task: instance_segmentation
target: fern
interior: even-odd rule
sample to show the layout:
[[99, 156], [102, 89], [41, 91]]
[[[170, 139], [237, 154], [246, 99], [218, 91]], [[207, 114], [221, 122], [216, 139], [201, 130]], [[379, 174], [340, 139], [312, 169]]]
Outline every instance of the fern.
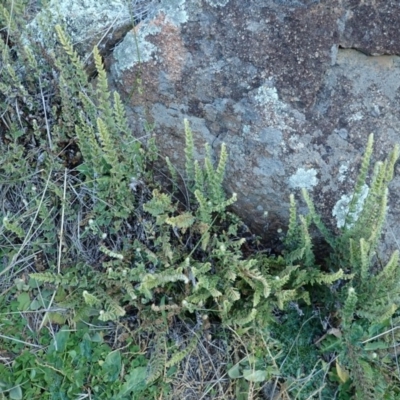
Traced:
[[184, 120], [185, 138], [186, 144], [185, 148], [186, 166], [185, 164], [187, 178], [189, 185], [192, 185], [195, 180], [194, 157], [194, 146], [193, 135], [189, 123], [187, 119]]
[[159, 378], [163, 373], [166, 366], [167, 355], [166, 338], [164, 333], [159, 333], [156, 339], [155, 347], [149, 362], [148, 367], [146, 382], [146, 384], [150, 384]]
[[198, 336], [194, 335], [186, 347], [182, 350], [177, 352], [166, 362], [165, 367], [168, 368], [172, 367], [178, 364], [192, 352], [196, 347], [199, 341]]

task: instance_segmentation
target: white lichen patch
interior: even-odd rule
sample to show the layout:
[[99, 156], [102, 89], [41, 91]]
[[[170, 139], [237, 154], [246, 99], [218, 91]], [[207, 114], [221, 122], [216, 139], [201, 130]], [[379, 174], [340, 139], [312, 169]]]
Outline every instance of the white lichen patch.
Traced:
[[339, 182], [344, 182], [346, 178], [346, 175], [348, 171], [348, 166], [344, 165], [341, 165], [339, 168], [339, 174], [338, 178]]
[[289, 186], [292, 188], [304, 188], [309, 190], [311, 189], [318, 184], [317, 172], [314, 168], [308, 169], [300, 168], [298, 169], [297, 169], [296, 173], [289, 178]]
[[353, 121], [358, 121], [362, 120], [364, 116], [363, 115], [361, 111], [359, 111], [357, 112], [348, 118], [348, 120], [352, 122]]
[[[332, 211], [332, 215], [336, 218], [337, 223], [337, 227], [340, 228], [344, 227], [345, 223], [346, 217], [349, 213], [349, 205], [353, 196], [346, 195], [342, 195], [339, 201], [335, 205]], [[357, 203], [355, 211], [352, 215], [353, 221], [357, 221], [359, 215], [362, 210], [364, 203], [369, 191], [369, 187], [365, 184], [362, 189], [360, 197]], [[352, 223], [349, 227], [347, 228], [352, 228]]]
[[122, 74], [122, 72], [131, 68], [138, 63], [148, 61], [155, 57], [157, 52], [157, 47], [145, 39], [147, 36], [159, 32], [161, 28], [154, 26], [149, 26], [148, 29], [141, 29], [136, 33], [128, 32], [124, 39], [114, 50], [114, 57], [116, 61], [112, 67], [113, 72], [117, 78]]
[[216, 7], [221, 6], [221, 7], [226, 5], [229, 1], [230, 0], [206, 0], [207, 3], [214, 7]]
[[166, 17], [168, 21], [177, 26], [184, 23], [188, 22], [188, 13], [186, 9], [186, 0], [162, 0], [159, 6], [158, 12], [162, 12]]
[[[116, 61], [112, 66], [112, 70], [115, 77], [119, 78], [123, 72], [133, 67], [140, 62], [147, 62], [153, 60], [156, 62], [161, 62], [163, 61], [158, 53], [158, 48], [148, 40], [150, 36], [162, 32], [162, 23], [160, 26], [160, 21], [177, 26], [188, 21], [188, 14], [185, 7], [185, 0], [163, 0], [159, 3], [154, 1], [154, 8], [149, 12], [149, 16], [135, 30], [128, 33], [123, 40], [114, 50], [114, 57]], [[156, 23], [153, 20], [158, 18], [161, 20]]]
[[276, 88], [272, 86], [272, 87], [265, 85], [263, 85], [258, 88], [256, 97], [255, 98], [258, 102], [262, 104], [271, 103], [280, 103], [278, 93]]
[[302, 150], [304, 147], [304, 143], [301, 142], [299, 135], [295, 134], [296, 135], [292, 135], [288, 140], [288, 144], [291, 149], [297, 151]]

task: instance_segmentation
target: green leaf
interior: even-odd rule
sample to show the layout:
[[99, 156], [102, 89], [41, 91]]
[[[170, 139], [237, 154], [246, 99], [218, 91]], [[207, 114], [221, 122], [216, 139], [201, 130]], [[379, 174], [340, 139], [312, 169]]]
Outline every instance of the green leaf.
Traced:
[[30, 299], [29, 293], [25, 292], [23, 292], [17, 297], [18, 305], [18, 310], [20, 311], [24, 311], [28, 310], [31, 302]]
[[121, 355], [120, 351], [113, 351], [107, 355], [102, 367], [106, 374], [106, 380], [113, 382], [117, 379], [120, 373], [121, 369]]
[[126, 381], [123, 385], [121, 390], [117, 397], [118, 398], [128, 394], [133, 391], [134, 393], [138, 393], [146, 387], [147, 367], [138, 367], [131, 370], [130, 374], [126, 377]]
[[22, 390], [20, 386], [17, 386], [13, 388], [9, 391], [9, 398], [13, 400], [19, 400], [23, 398], [22, 394]]
[[231, 379], [237, 379], [241, 377], [242, 377], [242, 375], [240, 371], [240, 367], [239, 364], [235, 364], [233, 367], [228, 370], [228, 374]]
[[262, 382], [266, 380], [266, 371], [262, 370], [258, 370], [246, 369], [243, 372], [243, 377], [247, 380], [251, 382]]
[[391, 345], [382, 341], [377, 341], [379, 342], [371, 342], [366, 344], [364, 348], [368, 351], [373, 351], [379, 349], [386, 349], [390, 347]]
[[54, 339], [49, 347], [48, 354], [51, 354], [55, 352], [64, 352], [65, 349], [69, 338], [70, 334], [68, 327], [62, 327], [60, 331], [56, 334]]
[[36, 299], [35, 299], [31, 302], [30, 306], [30, 310], [34, 311], [38, 310], [41, 306], [41, 303]]

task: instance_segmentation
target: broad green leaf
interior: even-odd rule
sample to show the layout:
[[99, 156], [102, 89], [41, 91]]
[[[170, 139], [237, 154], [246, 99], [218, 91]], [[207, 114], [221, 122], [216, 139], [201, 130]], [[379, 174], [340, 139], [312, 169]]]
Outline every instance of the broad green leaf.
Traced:
[[31, 302], [29, 294], [30, 293], [24, 292], [17, 297], [18, 305], [18, 310], [20, 311], [24, 311], [28, 310]]
[[254, 370], [247, 369], [243, 370], [243, 377], [247, 380], [251, 382], [262, 382], [266, 380], [266, 371], [262, 370]]
[[40, 307], [41, 309], [41, 303], [36, 299], [35, 299], [31, 302], [30, 306], [30, 310], [35, 311], [39, 309]]
[[49, 347], [48, 354], [51, 354], [56, 351], [57, 352], [62, 352], [65, 350], [70, 334], [68, 327], [63, 327], [55, 336], [55, 337]]
[[22, 393], [21, 387], [19, 386], [17, 386], [13, 388], [9, 391], [9, 398], [13, 400], [19, 400], [23, 398]]
[[239, 364], [235, 364], [233, 367], [228, 370], [228, 374], [231, 379], [237, 379], [241, 377], [242, 375], [240, 371], [240, 368]]
[[340, 366], [339, 362], [336, 362], [336, 370], [339, 378], [342, 383], [346, 383], [349, 379], [349, 375], [348, 371]]
[[371, 342], [366, 344], [364, 348], [368, 351], [373, 351], [379, 349], [386, 349], [392, 346], [391, 345], [382, 341], [378, 341], [376, 342]]
[[102, 363], [102, 367], [106, 374], [106, 380], [112, 382], [116, 380], [117, 380], [121, 370], [121, 355], [120, 351], [113, 351], [108, 354], [103, 364]]
[[126, 381], [123, 385], [121, 390], [117, 397], [118, 398], [122, 396], [126, 395], [133, 391], [134, 393], [138, 393], [146, 387], [147, 367], [138, 367], [131, 370], [130, 374], [126, 377]]

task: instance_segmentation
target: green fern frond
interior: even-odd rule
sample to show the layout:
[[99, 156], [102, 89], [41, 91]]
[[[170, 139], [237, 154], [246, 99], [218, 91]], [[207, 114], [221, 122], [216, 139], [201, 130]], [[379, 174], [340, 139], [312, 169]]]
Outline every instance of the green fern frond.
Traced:
[[102, 145], [102, 153], [105, 159], [115, 173], [119, 171], [118, 167], [119, 163], [117, 153], [117, 147], [115, 143], [114, 143], [110, 134], [109, 129], [105, 122], [101, 118], [97, 118], [97, 127], [100, 141]]
[[144, 276], [140, 285], [139, 291], [143, 291], [143, 290], [147, 291], [159, 286], [164, 286], [165, 284], [180, 281], [184, 282], [185, 284], [189, 283], [187, 276], [177, 271], [172, 272], [170, 271], [161, 272], [156, 274], [148, 274]]
[[399, 158], [400, 154], [400, 148], [398, 144], [396, 143], [394, 147], [387, 160], [387, 165], [385, 177], [385, 184], [387, 184], [391, 182], [393, 178], [395, 165]]
[[2, 221], [4, 226], [5, 230], [9, 231], [13, 233], [20, 239], [24, 239], [26, 235], [26, 233], [17, 222], [12, 222], [7, 218], [9, 217], [4, 217]]
[[165, 160], [170, 174], [173, 187], [173, 192], [177, 191], [176, 190], [176, 186], [178, 182], [178, 175], [176, 167], [173, 165], [169, 158], [170, 157], [165, 157]]
[[363, 188], [366, 183], [366, 178], [368, 171], [371, 157], [373, 149], [373, 143], [374, 137], [371, 133], [368, 138], [366, 149], [365, 149], [363, 158], [356, 184], [354, 190], [352, 198], [349, 205], [349, 209], [346, 217], [344, 225], [345, 229], [352, 226], [355, 222], [354, 218], [359, 202], [360, 198]]
[[392, 255], [385, 267], [383, 268], [381, 272], [377, 274], [376, 279], [376, 281], [380, 282], [384, 282], [393, 279], [393, 276], [399, 275], [398, 270], [400, 266], [399, 263], [399, 252], [397, 249]]
[[200, 193], [204, 193], [205, 191], [205, 178], [204, 173], [197, 160], [196, 160], [194, 165], [195, 183], [194, 187], [194, 191], [199, 191]]
[[[361, 238], [359, 244], [359, 262], [356, 261], [356, 257], [353, 257], [355, 256], [351, 254], [351, 259], [353, 262], [352, 264], [353, 268], [357, 266], [358, 263], [360, 266], [360, 277], [362, 282], [364, 282], [368, 279], [371, 259], [372, 258], [370, 254], [370, 246], [368, 242], [363, 238]], [[353, 245], [352, 247], [351, 245], [351, 253], [355, 251], [352, 249]]]
[[152, 199], [143, 205], [144, 210], [153, 216], [156, 217], [166, 213], [173, 211], [172, 203], [170, 196], [164, 193], [161, 193], [156, 189], [153, 190], [153, 195]]
[[199, 341], [198, 336], [194, 335], [186, 347], [182, 350], [175, 353], [167, 363], [166, 361], [165, 367], [168, 368], [172, 367], [178, 364], [179, 363], [191, 353], [196, 347]]
[[207, 224], [211, 224], [212, 218], [212, 203], [206, 199], [206, 197], [199, 190], [195, 190], [194, 194], [199, 204], [198, 214], [200, 221]]
[[104, 321], [115, 321], [126, 314], [125, 310], [115, 301], [109, 297], [107, 297], [106, 300], [106, 305], [105, 310], [100, 310], [99, 315], [99, 320]]
[[165, 220], [165, 222], [173, 227], [176, 227], [180, 229], [184, 229], [184, 230], [192, 226], [195, 221], [195, 217], [189, 212], [185, 212], [175, 217], [170, 217]]
[[110, 101], [110, 92], [108, 88], [107, 74], [104, 68], [102, 58], [96, 45], [93, 50], [93, 54], [96, 68], [98, 74], [97, 81], [97, 94], [98, 106], [103, 114], [103, 118], [110, 133], [110, 135], [114, 133], [115, 126], [113, 116], [113, 110]]
[[108, 249], [104, 246], [103, 245], [99, 247], [99, 250], [110, 257], [116, 259], [121, 260], [125, 257], [121, 254], [116, 252], [114, 252]]
[[150, 359], [147, 372], [146, 384], [150, 384], [159, 378], [163, 373], [166, 365], [167, 359], [167, 353], [166, 338], [164, 334], [159, 334], [157, 337], [155, 347]]
[[87, 83], [87, 76], [85, 72], [85, 67], [83, 63], [77, 53], [74, 49], [72, 44], [60, 25], [56, 25], [55, 28], [56, 31], [61, 44], [64, 50], [67, 54], [74, 68], [75, 73], [77, 78], [79, 78], [79, 82], [83, 83]]
[[252, 308], [250, 312], [247, 316], [239, 317], [240, 316], [236, 317], [235, 318], [232, 322], [234, 322], [235, 325], [242, 326], [246, 325], [254, 321], [257, 315], [257, 310], [254, 308]]
[[315, 282], [319, 284], [331, 285], [341, 279], [345, 279], [346, 278], [344, 273], [342, 269], [339, 269], [339, 270], [333, 273], [319, 273], [314, 279]]
[[68, 278], [65, 278], [63, 275], [50, 272], [51, 271], [45, 271], [47, 272], [38, 273], [34, 273], [30, 274], [30, 277], [40, 282], [48, 283], [58, 285], [62, 285], [71, 282], [68, 282]]
[[342, 309], [342, 324], [344, 329], [350, 329], [352, 321], [353, 321], [355, 313], [356, 313], [356, 308], [358, 300], [357, 295], [354, 288], [350, 287], [348, 290], [347, 297], [345, 301], [344, 305]]
[[316, 212], [314, 204], [311, 199], [306, 189], [302, 188], [302, 194], [305, 201], [309, 210], [309, 212], [314, 223], [323, 236], [327, 243], [334, 249], [336, 248], [335, 241], [332, 235], [323, 223], [321, 218], [319, 214]]
[[304, 263], [305, 267], [309, 267], [310, 268], [314, 267], [315, 263], [315, 259], [313, 251], [313, 246], [311, 238], [308, 229], [308, 223], [306, 219], [302, 216], [300, 216], [300, 224], [301, 222], [300, 229], [301, 229], [304, 253]]
[[187, 180], [190, 187], [195, 181], [195, 175], [194, 164], [195, 166], [194, 157], [194, 147], [193, 134], [190, 127], [188, 120], [184, 119], [185, 142], [185, 154], [186, 162], [185, 167]]
[[237, 289], [231, 286], [228, 286], [225, 291], [225, 294], [228, 300], [232, 303], [239, 300], [241, 297], [240, 291]]
[[85, 303], [92, 307], [94, 306], [98, 306], [102, 303], [101, 302], [95, 295], [91, 294], [85, 290], [82, 293]]

